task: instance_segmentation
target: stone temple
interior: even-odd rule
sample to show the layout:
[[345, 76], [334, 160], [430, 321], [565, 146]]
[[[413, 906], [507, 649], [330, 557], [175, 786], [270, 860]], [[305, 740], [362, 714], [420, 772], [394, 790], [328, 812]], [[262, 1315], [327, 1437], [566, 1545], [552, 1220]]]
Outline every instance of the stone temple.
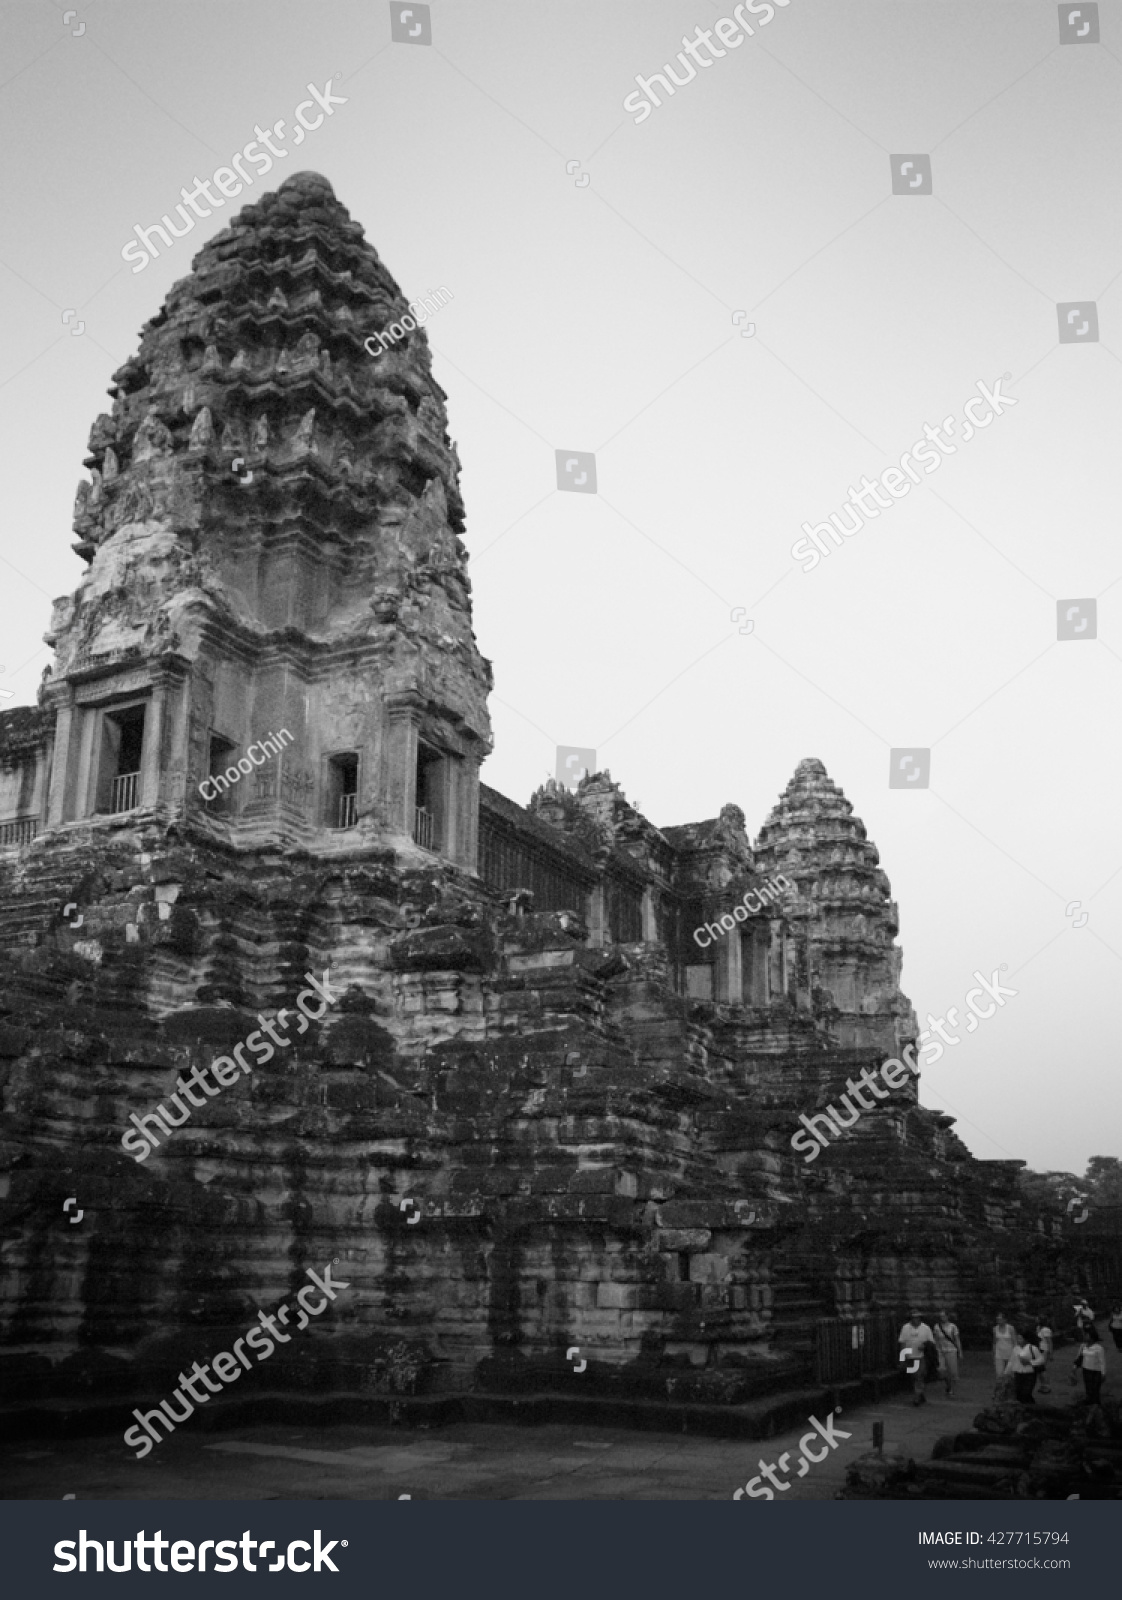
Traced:
[[[899, 986], [898, 914], [874, 844], [820, 761], [801, 762], [752, 845], [735, 804], [708, 821], [656, 828], [604, 771], [516, 804], [483, 784], [491, 671], [474, 638], [458, 462], [423, 329], [371, 357], [362, 341], [403, 314], [405, 297], [324, 178], [303, 172], [246, 208], [200, 252], [112, 381], [112, 410], [94, 423], [74, 524], [87, 575], [55, 608], [48, 638], [56, 653], [35, 707], [0, 711], [0, 1206], [4, 1221], [0, 1316], [8, 1405], [73, 1404], [128, 1422], [129, 1405], [172, 1390], [178, 1368], [223, 1345], [330, 1263], [348, 1286], [323, 1319], [269, 1362], [268, 1392], [524, 1395], [574, 1385], [578, 1346], [583, 1397], [712, 1408], [797, 1389], [829, 1366], [821, 1329], [842, 1328], [840, 1368], [895, 1363], [883, 1327], [911, 1304], [954, 1307], [968, 1336], [1072, 1280], [1059, 1222], [1021, 1199], [1017, 1162], [974, 1160], [944, 1114], [919, 1107], [913, 1076], [808, 1162], [790, 1141], [808, 1118], [917, 1038], [917, 1019]], [[270, 1060], [230, 1068], [232, 1053], [280, 1012], [292, 1033]], [[293, 1025], [306, 973], [325, 979], [334, 999], [314, 1024]], [[176, 1102], [177, 1081], [226, 1057], [227, 1086]], [[1092, 1291], [1100, 1263], [1079, 1267]]]

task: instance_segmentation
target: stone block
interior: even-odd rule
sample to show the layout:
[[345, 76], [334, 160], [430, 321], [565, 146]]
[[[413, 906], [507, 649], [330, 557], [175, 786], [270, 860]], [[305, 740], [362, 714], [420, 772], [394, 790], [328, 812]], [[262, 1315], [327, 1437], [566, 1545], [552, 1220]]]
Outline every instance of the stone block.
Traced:
[[611, 1167], [584, 1168], [571, 1173], [568, 1187], [570, 1192], [576, 1194], [613, 1194], [616, 1190], [616, 1173]]
[[656, 1222], [659, 1227], [670, 1228], [711, 1228], [735, 1225], [736, 1216], [732, 1203], [716, 1200], [676, 1200], [660, 1203], [656, 1215]]
[[710, 1242], [712, 1235], [708, 1229], [664, 1229], [657, 1234], [658, 1248], [663, 1251], [704, 1251]]
[[389, 952], [391, 963], [396, 970], [402, 972], [437, 971], [485, 971], [491, 966], [493, 949], [489, 932], [484, 929], [467, 929], [446, 925], [433, 928], [415, 929], [391, 941]]
[[31, 1041], [32, 1035], [28, 1030], [0, 1023], [0, 1057], [14, 1058], [23, 1054]]
[[597, 1285], [596, 1302], [597, 1309], [630, 1309], [634, 1308], [636, 1286], [623, 1284], [602, 1282]]
[[669, 1311], [677, 1312], [690, 1310], [698, 1304], [700, 1299], [700, 1287], [692, 1283], [666, 1283], [655, 1286], [655, 1302], [657, 1306]]
[[549, 1167], [533, 1173], [530, 1182], [530, 1192], [534, 1194], [555, 1193], [568, 1193], [572, 1169], [567, 1167]]
[[722, 1283], [728, 1278], [730, 1271], [730, 1263], [725, 1257], [714, 1253], [691, 1254], [690, 1263], [690, 1279], [691, 1283], [710, 1284]]
[[572, 947], [561, 950], [545, 950], [527, 954], [510, 955], [506, 961], [511, 974], [522, 974], [554, 968], [567, 968], [573, 966], [575, 951]]

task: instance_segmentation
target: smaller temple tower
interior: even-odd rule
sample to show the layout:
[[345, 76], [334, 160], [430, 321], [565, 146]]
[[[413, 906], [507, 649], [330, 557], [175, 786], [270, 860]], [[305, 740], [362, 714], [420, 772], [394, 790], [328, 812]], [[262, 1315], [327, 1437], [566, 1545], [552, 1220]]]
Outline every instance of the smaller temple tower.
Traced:
[[757, 865], [764, 873], [782, 873], [798, 887], [786, 911], [794, 927], [798, 964], [796, 987], [809, 995], [812, 1008], [828, 1028], [833, 1045], [845, 1049], [878, 1049], [893, 1057], [918, 1034], [914, 1012], [899, 988], [903, 955], [896, 943], [900, 918], [875, 845], [868, 840], [865, 827], [817, 758], [802, 761], [759, 832], [756, 848]]

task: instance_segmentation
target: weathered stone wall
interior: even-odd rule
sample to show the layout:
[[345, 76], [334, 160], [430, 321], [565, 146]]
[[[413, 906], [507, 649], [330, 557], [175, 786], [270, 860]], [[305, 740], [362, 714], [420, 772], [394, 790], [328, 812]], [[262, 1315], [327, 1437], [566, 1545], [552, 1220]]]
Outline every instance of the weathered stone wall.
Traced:
[[[395, 1340], [423, 1352], [430, 1383], [539, 1384], [573, 1344], [642, 1393], [662, 1393], [683, 1362], [699, 1368], [697, 1398], [738, 1398], [802, 1375], [816, 1315], [947, 1299], [977, 1324], [1021, 1274], [1026, 1292], [1053, 1290], [1059, 1265], [1030, 1233], [1006, 1165], [973, 1162], [939, 1116], [902, 1101], [868, 1116], [808, 1169], [788, 1144], [799, 1107], [878, 1054], [830, 1048], [814, 1020], [789, 1005], [785, 1020], [682, 1001], [658, 945], [589, 947], [580, 921], [562, 913], [511, 915], [451, 864], [406, 865], [386, 851], [328, 863], [305, 854], [237, 854], [210, 841], [133, 825], [38, 842], [7, 867], [0, 909], [5, 979], [0, 998], [7, 1186], [2, 1323], [11, 1393], [151, 1393], [201, 1351], [222, 1344], [330, 1259], [353, 1287], [315, 1338], [271, 1365], [271, 1382], [355, 1387]], [[168, 1102], [179, 1077], [229, 1051], [300, 992], [310, 970], [342, 996], [318, 1024], [197, 1110], [142, 1163], [120, 1147], [129, 1117]], [[61, 1201], [74, 1194], [85, 1212], [81, 1227], [68, 1226]], [[82, 926], [61, 920], [61, 902], [78, 900]]]

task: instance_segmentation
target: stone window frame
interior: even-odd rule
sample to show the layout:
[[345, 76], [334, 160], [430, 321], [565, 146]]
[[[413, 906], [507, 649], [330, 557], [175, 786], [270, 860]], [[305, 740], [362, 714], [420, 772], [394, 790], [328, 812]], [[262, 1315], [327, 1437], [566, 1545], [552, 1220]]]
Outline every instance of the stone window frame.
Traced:
[[362, 792], [366, 769], [365, 747], [351, 744], [344, 744], [321, 752], [320, 779], [320, 792], [321, 798], [319, 827], [335, 832], [351, 830], [341, 828], [338, 819], [338, 802], [343, 791], [336, 792], [334, 787], [333, 768], [342, 758], [352, 757], [355, 762], [355, 784], [356, 808]]
[[143, 802], [142, 790], [146, 756], [152, 732], [151, 717], [154, 699], [151, 686], [139, 689], [135, 688], [107, 692], [104, 698], [85, 705], [81, 708], [91, 720], [90, 745], [85, 800], [80, 813], [85, 819], [92, 820], [127, 814], [99, 807], [99, 792], [102, 788], [101, 767], [105, 752], [105, 722], [137, 707], [144, 709], [144, 727], [142, 731], [137, 803], [126, 810], [139, 809]]

